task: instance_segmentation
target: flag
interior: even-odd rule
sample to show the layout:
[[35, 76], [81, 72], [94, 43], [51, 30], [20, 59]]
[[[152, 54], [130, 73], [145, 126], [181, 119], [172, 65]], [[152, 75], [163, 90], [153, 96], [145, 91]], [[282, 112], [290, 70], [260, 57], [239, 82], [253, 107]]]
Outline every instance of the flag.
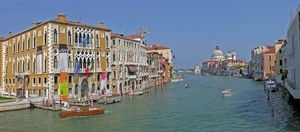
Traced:
[[175, 59], [175, 55], [173, 55], [173, 59]]
[[78, 71], [80, 67], [81, 62], [80, 58], [76, 65], [75, 70], [74, 68], [73, 74], [76, 74]]
[[85, 76], [87, 77], [89, 73], [90, 70], [91, 72], [94, 68], [94, 60], [92, 60], [91, 64], [86, 68], [85, 72], [86, 72]]
[[82, 41], [81, 43], [83, 44], [87, 41], [87, 37], [85, 37]]

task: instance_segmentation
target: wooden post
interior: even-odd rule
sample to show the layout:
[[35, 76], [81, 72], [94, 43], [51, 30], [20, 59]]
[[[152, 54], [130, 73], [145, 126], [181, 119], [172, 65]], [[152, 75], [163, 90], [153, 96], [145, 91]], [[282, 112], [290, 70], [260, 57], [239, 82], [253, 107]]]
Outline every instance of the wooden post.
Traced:
[[155, 94], [156, 92], [156, 79], [154, 82], [155, 90]]
[[45, 108], [44, 101], [44, 97], [42, 101], [42, 104], [43, 108], [42, 106], [43, 110]]
[[53, 104], [53, 109], [55, 109], [55, 100], [54, 99], [52, 100]]
[[49, 108], [49, 101], [50, 100], [46, 99], [47, 107], [48, 110]]

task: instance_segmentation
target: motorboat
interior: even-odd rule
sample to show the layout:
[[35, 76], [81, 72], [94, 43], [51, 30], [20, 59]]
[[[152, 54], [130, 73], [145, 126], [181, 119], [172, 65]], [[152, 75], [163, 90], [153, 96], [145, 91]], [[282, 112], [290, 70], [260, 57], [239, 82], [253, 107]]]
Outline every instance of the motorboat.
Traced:
[[232, 93], [232, 90], [228, 88], [227, 88], [223, 90], [222, 93], [223, 94], [228, 94]]
[[264, 89], [267, 90], [274, 91], [278, 91], [278, 89], [277, 82], [275, 81], [270, 80], [268, 81], [264, 81]]
[[134, 92], [133, 95], [142, 95], [144, 93], [140, 91], [141, 92]]
[[189, 88], [190, 86], [187, 84], [185, 84], [185, 88]]
[[81, 109], [79, 107], [75, 106], [71, 106], [66, 102], [62, 102], [63, 106], [61, 107], [62, 111], [78, 111]]
[[83, 116], [87, 116], [91, 115], [100, 114], [104, 113], [105, 109], [104, 108], [100, 108], [93, 106], [86, 106], [88, 107], [83, 107], [77, 110], [73, 111], [64, 111], [59, 113], [59, 117], [62, 118], [74, 117]]

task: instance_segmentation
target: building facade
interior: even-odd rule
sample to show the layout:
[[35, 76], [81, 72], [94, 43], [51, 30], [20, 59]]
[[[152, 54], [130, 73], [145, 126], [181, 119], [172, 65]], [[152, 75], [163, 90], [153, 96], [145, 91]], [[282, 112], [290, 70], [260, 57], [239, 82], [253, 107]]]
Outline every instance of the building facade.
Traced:
[[287, 44], [283, 46], [282, 50], [283, 54], [282, 53], [284, 62], [283, 63], [284, 68], [287, 72], [287, 76], [285, 79], [284, 86], [292, 97], [295, 99], [300, 99], [300, 80], [299, 82], [300, 76], [300, 58], [299, 60], [300, 52], [300, 39], [299, 41], [300, 33], [299, 35], [300, 29], [300, 6], [298, 6], [288, 26], [287, 31]]
[[170, 67], [166, 74], [168, 74], [168, 77], [172, 78], [173, 69], [174, 65], [173, 64], [173, 60], [172, 49], [169, 48], [158, 44], [154, 44], [152, 45], [147, 47], [147, 53], [156, 52], [159, 54], [161, 54], [165, 59], [168, 63], [168, 64]]
[[[59, 14], [57, 18], [42, 22], [32, 23], [31, 27], [14, 35], [10, 32], [7, 38], [2, 43], [2, 48], [7, 50], [2, 53], [2, 74], [1, 81], [4, 82], [2, 85], [7, 93], [12, 94], [17, 94], [25, 96], [47, 96], [51, 99], [58, 99], [58, 95], [62, 94], [59, 88], [60, 80], [66, 79], [68, 83], [68, 92], [69, 96], [78, 97], [83, 97], [88, 91], [96, 95], [100, 93], [101, 85], [101, 76], [102, 72], [106, 73], [110, 71], [109, 57], [110, 47], [110, 29], [104, 27], [104, 23], [100, 22], [99, 26], [90, 25], [79, 22], [68, 21], [65, 14]], [[107, 85], [107, 90], [110, 91], [110, 83], [108, 80]], [[61, 77], [61, 72], [66, 72], [67, 76]], [[78, 70], [74, 75], [74, 70], [78, 64]], [[89, 67], [93, 67], [90, 72], [85, 70]], [[110, 78], [108, 73], [106, 78]]]
[[147, 85], [148, 68], [146, 50], [146, 41], [144, 37], [143, 32], [140, 33], [140, 34], [125, 36], [121, 34], [116, 34], [112, 33], [111, 38], [112, 36], [112, 46], [111, 50], [112, 60], [111, 59], [112, 65], [111, 63], [112, 71], [112, 86], [113, 84], [112, 93], [115, 94], [124, 94], [129, 93], [130, 89], [135, 90], [143, 90]]

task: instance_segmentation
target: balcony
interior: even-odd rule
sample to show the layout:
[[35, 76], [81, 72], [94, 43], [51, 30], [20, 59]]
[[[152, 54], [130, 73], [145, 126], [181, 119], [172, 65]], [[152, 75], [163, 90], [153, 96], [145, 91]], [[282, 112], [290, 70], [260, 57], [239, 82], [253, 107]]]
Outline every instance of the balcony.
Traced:
[[29, 71], [26, 71], [22, 72], [15, 72], [14, 75], [17, 76], [20, 74], [29, 75], [31, 73]]
[[74, 68], [68, 68], [68, 73], [73, 73], [74, 72]]
[[94, 44], [85, 44], [79, 43], [75, 43], [75, 48], [86, 48], [93, 49], [94, 48]]
[[136, 79], [138, 77], [135, 75], [129, 75], [129, 79]]
[[158, 70], [158, 73], [162, 73], [163, 71], [162, 70]]

